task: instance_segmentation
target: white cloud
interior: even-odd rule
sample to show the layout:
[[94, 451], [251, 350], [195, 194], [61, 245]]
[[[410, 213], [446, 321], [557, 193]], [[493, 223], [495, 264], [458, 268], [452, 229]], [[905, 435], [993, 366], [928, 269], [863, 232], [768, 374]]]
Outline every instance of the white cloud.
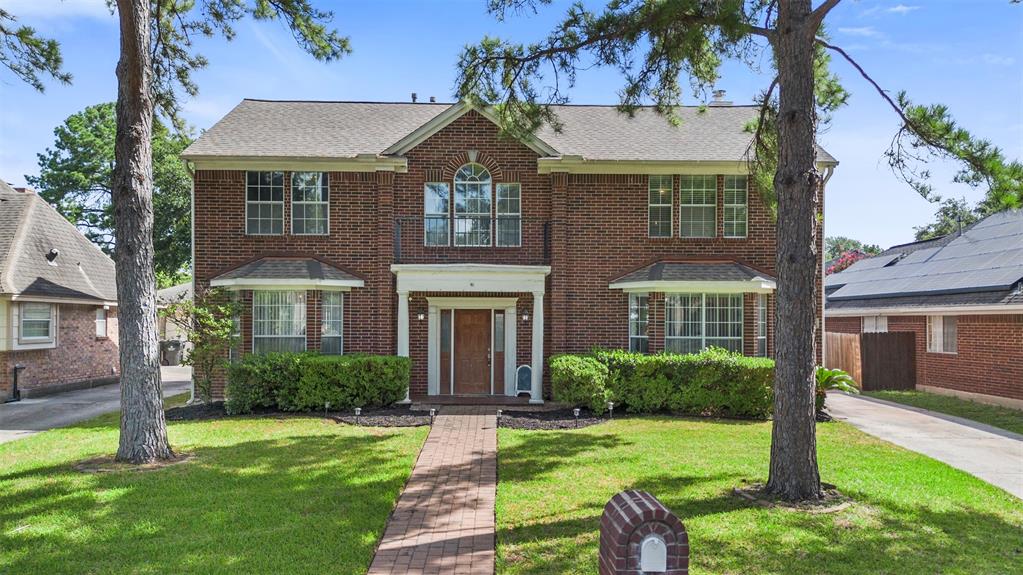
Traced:
[[986, 64], [998, 66], [1012, 66], [1015, 62], [1015, 58], [1008, 56], [1004, 56], [996, 54], [984, 53], [981, 58]]
[[888, 9], [884, 10], [889, 13], [904, 14], [920, 9], [920, 6], [908, 6], [903, 4], [899, 4]]
[[838, 28], [838, 32], [846, 35], [864, 37], [875, 37], [879, 35], [878, 31], [872, 27], [867, 26], [865, 27], [842, 27]]
[[3, 0], [3, 9], [20, 20], [26, 19], [41, 20], [52, 20], [82, 17], [101, 19], [111, 19], [112, 15], [105, 0]]

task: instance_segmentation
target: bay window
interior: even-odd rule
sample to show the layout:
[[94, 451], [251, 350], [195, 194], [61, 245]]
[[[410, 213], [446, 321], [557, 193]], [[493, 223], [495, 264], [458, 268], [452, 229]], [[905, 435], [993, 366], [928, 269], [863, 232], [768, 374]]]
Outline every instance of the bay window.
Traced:
[[635, 352], [647, 353], [649, 350], [649, 339], [648, 335], [649, 319], [649, 298], [648, 294], [642, 293], [634, 293], [629, 295], [629, 347], [630, 351]]
[[328, 292], [321, 292], [322, 300], [321, 343], [321, 354], [343, 354], [343, 292], [326, 291]]
[[743, 307], [741, 294], [668, 294], [665, 299], [665, 350], [677, 353], [696, 353], [709, 346], [721, 347], [736, 352], [742, 352], [743, 334]]
[[757, 302], [756, 309], [757, 315], [756, 320], [756, 356], [761, 357], [768, 357], [767, 337], [768, 327], [768, 307], [767, 294], [757, 294]]
[[253, 349], [254, 353], [279, 352], [300, 352], [306, 350], [306, 291], [280, 291], [258, 290], [253, 292]]

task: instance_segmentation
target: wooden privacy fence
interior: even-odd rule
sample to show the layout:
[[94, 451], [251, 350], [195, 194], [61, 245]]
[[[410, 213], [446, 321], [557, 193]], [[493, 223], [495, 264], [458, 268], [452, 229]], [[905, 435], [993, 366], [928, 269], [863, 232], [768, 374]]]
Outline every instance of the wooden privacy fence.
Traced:
[[827, 367], [841, 369], [849, 373], [864, 391], [914, 389], [916, 380], [916, 366], [915, 355], [916, 349], [915, 334], [911, 332], [849, 334], [828, 332], [825, 338], [825, 361]]

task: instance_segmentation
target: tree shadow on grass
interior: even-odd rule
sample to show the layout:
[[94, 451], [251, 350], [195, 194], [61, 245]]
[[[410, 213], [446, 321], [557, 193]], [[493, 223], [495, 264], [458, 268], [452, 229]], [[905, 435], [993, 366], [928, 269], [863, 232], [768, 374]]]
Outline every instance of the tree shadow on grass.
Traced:
[[374, 547], [414, 460], [414, 453], [397, 434], [333, 435], [301, 435], [190, 449], [196, 460], [157, 471], [82, 474], [65, 465], [48, 465], [0, 475], [0, 573], [318, 573], [328, 566], [335, 573], [364, 573], [372, 557]]

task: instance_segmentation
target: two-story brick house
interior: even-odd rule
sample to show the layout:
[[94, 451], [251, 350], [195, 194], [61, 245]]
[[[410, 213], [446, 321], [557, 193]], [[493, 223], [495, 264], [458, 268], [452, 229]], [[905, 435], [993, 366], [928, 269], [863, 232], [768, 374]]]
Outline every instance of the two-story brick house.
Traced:
[[[682, 109], [677, 127], [647, 108], [629, 118], [610, 106], [558, 106], [562, 130], [545, 129], [526, 141], [503, 137], [489, 112], [464, 104], [317, 102], [245, 100], [182, 154], [194, 174], [195, 282], [235, 290], [247, 309], [240, 323], [244, 351], [315, 350], [330, 353], [365, 352], [406, 355], [413, 359], [412, 396], [477, 394], [542, 398], [545, 359], [554, 353], [587, 351], [595, 347], [692, 351], [714, 344], [755, 356], [772, 354], [775, 229], [772, 214], [749, 184], [745, 159], [757, 108], [724, 104]], [[829, 171], [838, 163], [820, 149], [820, 167]]]

